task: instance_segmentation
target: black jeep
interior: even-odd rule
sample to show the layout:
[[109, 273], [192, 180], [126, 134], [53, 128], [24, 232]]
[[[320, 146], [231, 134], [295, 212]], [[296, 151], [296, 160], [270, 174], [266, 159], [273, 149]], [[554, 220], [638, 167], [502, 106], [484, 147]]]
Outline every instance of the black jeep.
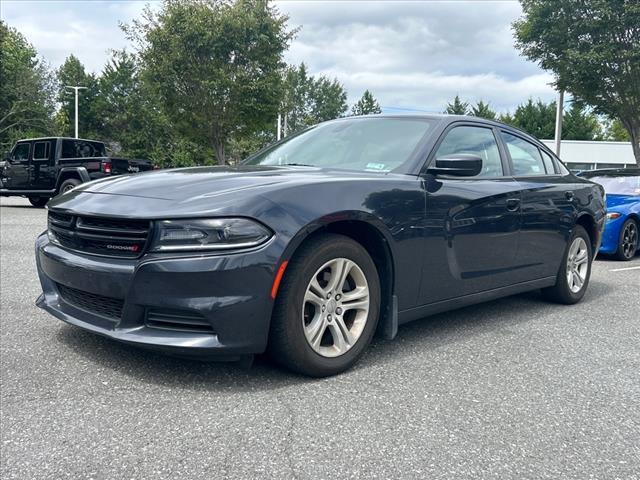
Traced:
[[16, 144], [0, 170], [0, 196], [26, 196], [33, 206], [43, 207], [50, 198], [69, 190], [82, 183], [107, 176], [145, 171], [153, 168], [152, 164], [145, 160], [135, 160], [107, 156], [105, 144], [98, 141], [72, 138], [51, 137], [20, 140]]

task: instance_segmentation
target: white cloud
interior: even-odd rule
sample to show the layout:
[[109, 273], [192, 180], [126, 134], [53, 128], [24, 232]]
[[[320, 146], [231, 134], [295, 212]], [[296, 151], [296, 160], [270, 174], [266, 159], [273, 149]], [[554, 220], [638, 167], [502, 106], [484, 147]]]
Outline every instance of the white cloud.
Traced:
[[[552, 99], [555, 93], [549, 85], [551, 78], [536, 66], [520, 57], [514, 47], [510, 25], [521, 13], [520, 4], [514, 1], [470, 1], [429, 2], [339, 1], [278, 1], [276, 6], [290, 17], [290, 27], [302, 27], [286, 55], [287, 62], [298, 64], [304, 60], [312, 74], [323, 74], [338, 78], [348, 89], [351, 104], [366, 90], [370, 88], [384, 106], [412, 108], [439, 112], [455, 94], [472, 101], [483, 99], [500, 111], [512, 108], [529, 97]], [[126, 47], [129, 43], [119, 27], [119, 22], [127, 23], [141, 15], [146, 1], [2, 1], [2, 18], [25, 35], [52, 66], [58, 67], [71, 52], [79, 58], [89, 71], [100, 72], [107, 59], [109, 50]]]
[[89, 72], [98, 72], [102, 70], [109, 56], [109, 51], [126, 47], [129, 43], [119, 26], [119, 21], [128, 21], [141, 13], [145, 3], [137, 1], [96, 2], [86, 1], [47, 1], [49, 2], [3, 0], [2, 11], [2, 19], [26, 36], [46, 61], [56, 68], [72, 53], [78, 57]]
[[551, 78], [536, 66], [520, 57], [514, 48], [511, 24], [521, 13], [519, 2], [473, 1], [427, 2], [284, 2], [277, 2], [278, 9], [289, 14], [291, 27], [302, 26], [287, 55], [289, 63], [306, 62], [311, 73], [335, 76], [349, 89], [350, 102], [355, 102], [365, 89], [371, 89], [383, 105], [439, 111], [457, 94], [470, 101], [485, 100], [502, 112], [531, 97], [549, 100], [555, 96], [550, 84]]

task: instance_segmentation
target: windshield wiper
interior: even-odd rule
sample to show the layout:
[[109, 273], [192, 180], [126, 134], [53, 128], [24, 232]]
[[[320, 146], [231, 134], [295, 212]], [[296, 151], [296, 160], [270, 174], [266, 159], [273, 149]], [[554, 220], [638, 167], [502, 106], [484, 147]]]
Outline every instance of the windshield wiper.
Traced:
[[315, 167], [315, 165], [312, 165], [300, 163], [286, 163], [284, 164], [279, 165], [282, 166], [296, 166], [311, 167]]

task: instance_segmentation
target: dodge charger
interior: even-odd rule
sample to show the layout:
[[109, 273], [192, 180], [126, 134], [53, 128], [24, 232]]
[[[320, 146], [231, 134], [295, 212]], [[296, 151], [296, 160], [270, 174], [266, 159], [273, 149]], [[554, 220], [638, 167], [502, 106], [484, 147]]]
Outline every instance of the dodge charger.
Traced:
[[309, 376], [328, 376], [344, 371], [359, 359], [375, 334], [392, 340], [400, 325], [432, 314], [539, 288], [547, 299], [565, 304], [578, 303], [588, 288], [592, 258], [599, 248], [606, 215], [602, 186], [572, 175], [546, 146], [519, 130], [497, 122], [458, 116], [376, 116], [342, 118], [316, 125], [263, 149], [236, 166], [184, 168], [110, 178], [82, 184], [48, 203], [48, 229], [36, 241], [36, 261], [43, 291], [36, 304], [64, 322], [124, 342], [177, 355], [211, 359], [239, 359], [266, 352], [283, 366]]

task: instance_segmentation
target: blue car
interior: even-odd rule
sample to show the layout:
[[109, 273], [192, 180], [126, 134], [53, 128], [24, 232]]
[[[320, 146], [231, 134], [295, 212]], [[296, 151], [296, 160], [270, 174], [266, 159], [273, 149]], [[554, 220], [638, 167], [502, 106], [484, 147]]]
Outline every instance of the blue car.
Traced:
[[640, 220], [640, 169], [636, 168], [628, 169], [611, 169], [595, 170], [583, 173], [579, 175], [604, 186], [607, 197], [607, 221], [599, 253], [613, 255], [620, 260], [629, 261], [635, 256], [640, 246], [639, 238]]

